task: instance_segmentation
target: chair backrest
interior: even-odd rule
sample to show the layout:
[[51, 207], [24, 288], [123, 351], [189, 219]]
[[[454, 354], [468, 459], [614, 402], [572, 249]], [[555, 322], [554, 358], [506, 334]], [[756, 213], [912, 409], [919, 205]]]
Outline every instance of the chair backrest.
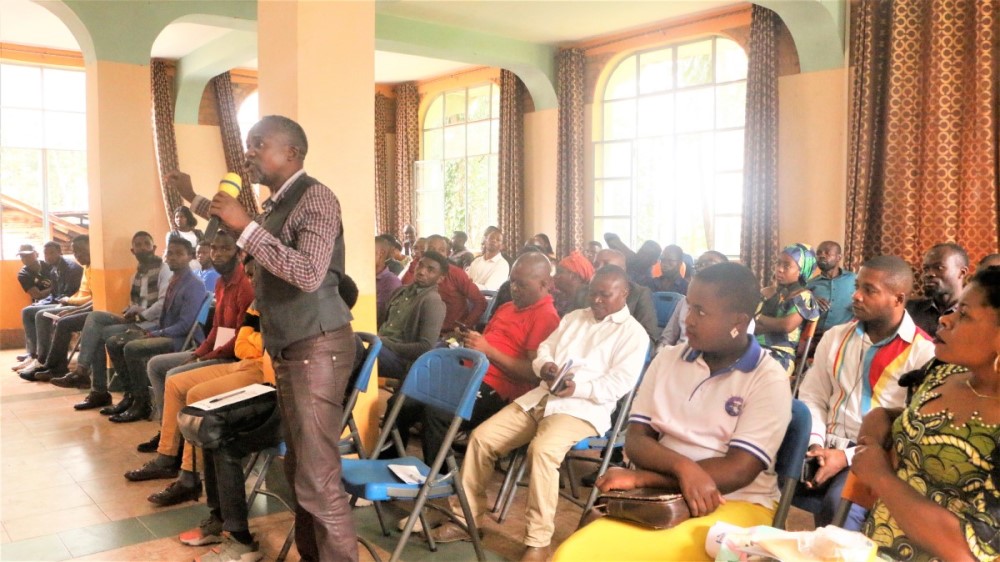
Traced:
[[379, 354], [382, 344], [380, 338], [375, 334], [364, 332], [356, 332], [357, 335], [365, 345], [365, 358], [359, 369], [359, 374], [355, 382], [354, 388], [360, 392], [366, 392], [373, 372], [375, 361]]
[[808, 361], [809, 352], [819, 321], [818, 316], [815, 320], [807, 321], [802, 328], [795, 356], [795, 378], [793, 390], [793, 396], [797, 396], [799, 387]]
[[653, 295], [654, 304], [656, 309], [658, 325], [661, 328], [665, 327], [673, 313], [678, 303], [683, 296], [682, 294], [671, 292], [654, 292]]
[[187, 335], [181, 350], [188, 350], [193, 344], [195, 340], [196, 331], [207, 324], [209, 314], [212, 304], [212, 295], [208, 294], [207, 293], [201, 305], [197, 316]]
[[497, 291], [484, 289], [480, 291], [487, 302], [487, 306], [480, 318], [479, 322], [483, 327], [487, 324], [494, 311], [496, 299]]
[[797, 480], [801, 477], [802, 468], [808, 448], [812, 421], [808, 409], [804, 403], [794, 398], [792, 404], [792, 416], [775, 461], [775, 472], [782, 477]]
[[433, 349], [420, 356], [412, 365], [399, 391], [403, 396], [437, 408], [447, 413], [459, 416], [466, 420], [470, 419], [478, 390], [489, 364], [485, 354], [474, 350], [462, 348], [452, 349]]

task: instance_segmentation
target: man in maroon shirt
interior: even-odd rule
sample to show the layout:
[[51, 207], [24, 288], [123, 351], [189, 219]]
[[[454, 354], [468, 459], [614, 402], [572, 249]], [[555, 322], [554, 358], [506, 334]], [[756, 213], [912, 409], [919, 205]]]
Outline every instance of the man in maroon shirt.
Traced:
[[[446, 306], [446, 312], [441, 331], [442, 335], [452, 332], [463, 325], [467, 327], [475, 326], [485, 310], [487, 305], [486, 301], [479, 289], [462, 269], [450, 263], [448, 272], [439, 282], [438, 291]], [[431, 235], [427, 241], [427, 251], [434, 251], [447, 256], [449, 249], [448, 239], [440, 235]]]
[[[462, 429], [471, 430], [503, 408], [511, 401], [537, 386], [539, 380], [531, 365], [538, 347], [558, 326], [560, 320], [553, 303], [553, 298], [549, 293], [551, 265], [547, 258], [538, 251], [521, 255], [515, 262], [510, 274], [512, 301], [499, 307], [481, 334], [471, 330], [461, 330], [461, 337], [465, 347], [484, 353], [489, 360], [490, 364], [479, 390], [471, 418], [463, 424]], [[425, 461], [435, 458], [451, 421], [450, 416], [432, 408], [423, 408], [422, 412], [410, 412], [414, 420], [423, 420], [422, 444]]]

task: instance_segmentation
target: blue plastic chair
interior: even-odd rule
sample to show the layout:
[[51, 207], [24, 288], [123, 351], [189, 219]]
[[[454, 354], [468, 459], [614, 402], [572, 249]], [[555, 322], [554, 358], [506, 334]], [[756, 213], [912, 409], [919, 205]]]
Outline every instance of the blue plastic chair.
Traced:
[[194, 323], [191, 327], [187, 335], [181, 350], [188, 350], [192, 348], [197, 339], [196, 336], [198, 330], [207, 325], [209, 313], [211, 309], [213, 300], [212, 295], [206, 294]]
[[495, 310], [497, 291], [482, 289], [481, 293], [487, 301], [487, 306], [480, 318], [478, 327], [481, 329], [485, 327]]
[[[431, 529], [424, 518], [423, 510], [428, 499], [444, 498], [454, 495], [458, 497], [465, 519], [464, 523], [447, 510], [440, 510], [469, 532], [478, 560], [483, 561], [485, 557], [467, 497], [461, 483], [461, 474], [451, 446], [463, 421], [470, 419], [479, 387], [488, 367], [488, 361], [483, 353], [463, 348], [450, 349], [434, 349], [420, 356], [410, 369], [399, 391], [399, 396], [384, 422], [382, 431], [374, 448], [374, 459], [343, 460], [342, 475], [345, 490], [352, 496], [378, 502], [393, 500], [414, 500], [415, 504], [389, 562], [398, 561], [418, 518], [425, 529]], [[437, 456], [429, 467], [419, 458], [406, 456], [401, 437], [396, 426], [396, 420], [405, 400], [415, 400], [426, 405], [454, 415]], [[389, 464], [415, 467], [426, 480], [423, 484], [409, 484], [401, 482], [389, 468]], [[400, 458], [382, 461], [376, 457], [391, 436]], [[436, 546], [430, 533], [425, 533], [431, 551], [436, 551]], [[380, 513], [379, 519], [384, 535], [390, 534]], [[448, 472], [441, 476], [441, 470], [447, 462]]]
[[779, 529], [784, 529], [796, 487], [801, 476], [803, 466], [808, 448], [812, 421], [808, 409], [803, 402], [793, 398], [792, 405], [792, 417], [786, 431], [785, 436], [776, 456], [774, 469], [779, 478], [781, 493], [781, 498], [776, 510], [772, 526]]
[[670, 292], [654, 292], [653, 295], [654, 304], [656, 309], [658, 325], [661, 329], [665, 327], [670, 319], [678, 303], [684, 296], [678, 293]]

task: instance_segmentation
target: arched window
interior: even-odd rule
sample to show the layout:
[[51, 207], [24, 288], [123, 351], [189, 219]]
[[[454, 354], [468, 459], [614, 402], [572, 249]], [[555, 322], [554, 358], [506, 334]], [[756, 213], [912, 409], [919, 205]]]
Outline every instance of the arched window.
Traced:
[[246, 147], [246, 139], [250, 129], [259, 119], [259, 98], [258, 91], [255, 90], [242, 101], [237, 112], [237, 120], [242, 138], [242, 146]]
[[735, 257], [739, 254], [742, 202], [742, 184], [747, 58], [739, 44], [719, 36], [635, 53], [616, 64], [600, 97], [595, 126], [594, 233], [596, 237], [612, 231], [636, 248], [643, 240], [654, 240], [662, 245], [676, 243], [692, 256], [711, 248]]
[[436, 233], [450, 236], [453, 230], [461, 230], [467, 232], [471, 240], [478, 240], [485, 228], [497, 222], [499, 118], [499, 88], [493, 82], [444, 92], [435, 97], [428, 106], [423, 119], [421, 151], [423, 159], [415, 164], [417, 231], [423, 235]]

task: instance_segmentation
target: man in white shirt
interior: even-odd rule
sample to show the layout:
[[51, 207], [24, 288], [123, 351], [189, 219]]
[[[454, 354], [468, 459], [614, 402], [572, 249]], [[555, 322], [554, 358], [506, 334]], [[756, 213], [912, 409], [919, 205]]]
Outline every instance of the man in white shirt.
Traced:
[[[492, 476], [495, 460], [528, 443], [528, 463], [531, 468], [526, 523], [525, 552], [521, 561], [544, 560], [548, 557], [559, 493], [559, 467], [571, 446], [585, 437], [604, 434], [610, 428], [610, 418], [618, 400], [634, 387], [640, 374], [648, 348], [649, 339], [641, 325], [629, 314], [626, 304], [629, 280], [621, 268], [607, 265], [594, 276], [589, 289], [590, 307], [573, 311], [564, 317], [556, 330], [539, 347], [532, 367], [541, 380], [538, 387], [526, 393], [482, 424], [472, 433], [462, 470], [462, 483], [468, 496], [472, 512], [479, 521], [487, 510], [486, 490]], [[435, 538], [442, 542], [468, 539], [468, 535], [457, 525], [450, 523], [435, 531]], [[573, 364], [573, 378], [562, 386], [552, 387], [561, 367], [571, 360]]]
[[[800, 390], [800, 398], [810, 410], [812, 426], [808, 456], [819, 465], [812, 481], [800, 487], [796, 494], [796, 505], [815, 514], [817, 527], [831, 523], [849, 471], [862, 419], [874, 407], [899, 408], [905, 406], [906, 390], [897, 383], [902, 374], [921, 367], [933, 358], [934, 346], [928, 335], [916, 325], [906, 310], [906, 300], [913, 283], [912, 271], [906, 262], [895, 256], [880, 256], [871, 259], [863, 265], [857, 276], [852, 308], [856, 320], [831, 327], [823, 336], [817, 348], [814, 364], [805, 375]], [[866, 511], [855, 505], [844, 527], [859, 531]]]
[[469, 276], [480, 289], [495, 291], [508, 279], [510, 267], [508, 263], [501, 254], [502, 248], [502, 232], [497, 229], [492, 229], [486, 235], [483, 242], [483, 254], [473, 260], [467, 270]]

